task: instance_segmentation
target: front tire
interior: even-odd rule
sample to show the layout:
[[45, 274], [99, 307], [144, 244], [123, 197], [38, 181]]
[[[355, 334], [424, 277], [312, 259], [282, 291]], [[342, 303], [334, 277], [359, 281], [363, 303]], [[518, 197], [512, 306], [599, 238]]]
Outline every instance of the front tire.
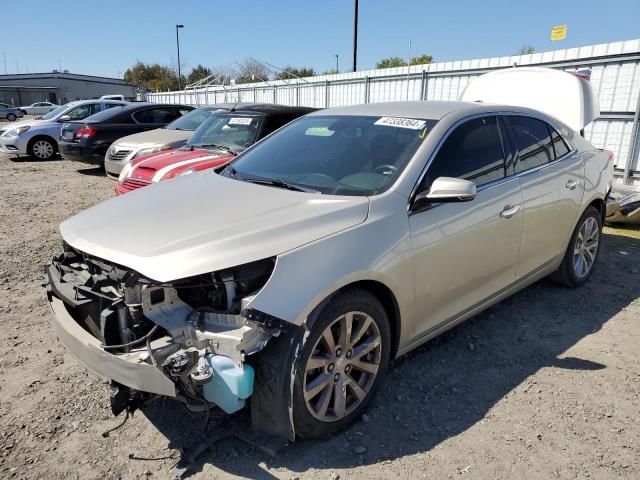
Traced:
[[569, 287], [577, 287], [582, 285], [591, 277], [600, 250], [602, 227], [602, 220], [600, 212], [594, 206], [589, 206], [578, 221], [560, 266], [550, 277], [556, 283]]
[[294, 361], [293, 417], [296, 435], [302, 438], [321, 438], [338, 432], [356, 420], [368, 406], [384, 377], [389, 365], [391, 349], [391, 338], [389, 320], [385, 310], [375, 296], [361, 289], [353, 289], [337, 295], [323, 308], [311, 328], [311, 332], [302, 346], [301, 352]]
[[56, 146], [53, 141], [47, 138], [40, 137], [35, 139], [28, 145], [28, 152], [30, 156], [39, 160], [49, 160], [55, 156], [57, 150]]
[[6, 117], [8, 121], [12, 122], [16, 120], [17, 118], [18, 117], [14, 114], [12, 113], [8, 113]]

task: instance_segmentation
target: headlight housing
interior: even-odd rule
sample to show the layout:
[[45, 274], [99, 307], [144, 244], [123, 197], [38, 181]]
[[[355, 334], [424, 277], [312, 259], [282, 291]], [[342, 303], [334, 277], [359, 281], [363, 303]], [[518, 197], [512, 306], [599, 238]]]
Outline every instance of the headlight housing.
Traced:
[[32, 127], [28, 126], [23, 126], [8, 131], [2, 136], [9, 137], [17, 137], [21, 134], [26, 132]]
[[128, 176], [132, 169], [132, 165], [130, 160], [123, 168], [120, 173], [118, 179], [119, 183], [125, 181], [128, 177]]
[[172, 148], [168, 145], [164, 145], [166, 146], [151, 147], [151, 148], [142, 149], [135, 154], [133, 158], [136, 158], [142, 156], [167, 150], [171, 149]]

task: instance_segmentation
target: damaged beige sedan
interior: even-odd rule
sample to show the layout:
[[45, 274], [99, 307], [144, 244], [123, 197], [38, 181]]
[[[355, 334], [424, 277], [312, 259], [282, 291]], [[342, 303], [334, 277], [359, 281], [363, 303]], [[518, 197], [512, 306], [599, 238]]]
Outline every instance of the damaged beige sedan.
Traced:
[[[476, 88], [470, 102], [404, 102], [372, 104], [323, 110], [302, 117], [246, 150], [222, 170], [196, 173], [109, 200], [69, 219], [60, 226], [65, 249], [46, 269], [48, 294], [58, 338], [83, 365], [112, 382], [112, 409], [117, 415], [157, 396], [173, 397], [194, 411], [219, 408], [230, 414], [248, 407], [253, 430], [292, 439], [324, 436], [345, 427], [362, 413], [383, 381], [390, 361], [548, 274], [564, 285], [579, 286], [590, 278], [597, 259], [606, 198], [611, 185], [613, 168], [610, 153], [594, 148], [577, 132], [597, 114], [587, 82], [563, 72], [526, 69], [507, 73], [513, 84], [522, 85], [522, 76], [533, 79], [531, 88], [548, 88], [550, 100], [535, 110], [517, 105], [517, 95], [509, 97], [509, 106], [474, 101], [496, 102], [492, 92]], [[557, 94], [570, 101], [557, 111]]]

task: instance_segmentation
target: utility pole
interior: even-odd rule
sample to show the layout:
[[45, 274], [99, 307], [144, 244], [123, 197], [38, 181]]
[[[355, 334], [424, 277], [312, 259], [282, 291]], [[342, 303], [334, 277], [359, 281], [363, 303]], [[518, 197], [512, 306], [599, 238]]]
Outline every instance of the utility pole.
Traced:
[[184, 25], [178, 24], [176, 24], [176, 38], [177, 46], [178, 68], [178, 90], [181, 90], [181, 73], [180, 54], [179, 33], [179, 29], [185, 28], [184, 27]]
[[336, 62], [336, 73], [339, 73], [339, 55], [337, 54], [335, 54]]
[[353, 35], [354, 33], [353, 42], [353, 72], [356, 72], [357, 68], [357, 47], [358, 25], [358, 0], [354, 0], [354, 30]]

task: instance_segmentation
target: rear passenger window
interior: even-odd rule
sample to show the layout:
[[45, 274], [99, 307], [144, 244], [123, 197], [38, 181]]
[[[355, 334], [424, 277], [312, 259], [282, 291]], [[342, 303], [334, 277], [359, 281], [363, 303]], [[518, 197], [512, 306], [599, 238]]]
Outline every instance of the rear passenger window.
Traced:
[[176, 118], [176, 114], [174, 110], [170, 108], [159, 108], [155, 109], [150, 109], [141, 111], [134, 114], [134, 118], [140, 123], [144, 123], [161, 124], [168, 123], [172, 121]]
[[543, 165], [552, 161], [555, 157], [548, 127], [545, 122], [529, 117], [525, 117], [511, 116], [510, 121], [519, 153], [519, 159], [515, 167], [516, 173], [528, 170]]
[[428, 188], [435, 179], [442, 176], [466, 179], [474, 182], [479, 186], [505, 177], [505, 168], [504, 155], [499, 135], [496, 117], [491, 116], [471, 120], [458, 127], [454, 132], [449, 135], [434, 159], [421, 186], [421, 190]]
[[562, 156], [569, 152], [569, 149], [565, 142], [559, 133], [552, 128], [550, 128], [553, 146], [555, 153], [555, 157], [557, 158]]

